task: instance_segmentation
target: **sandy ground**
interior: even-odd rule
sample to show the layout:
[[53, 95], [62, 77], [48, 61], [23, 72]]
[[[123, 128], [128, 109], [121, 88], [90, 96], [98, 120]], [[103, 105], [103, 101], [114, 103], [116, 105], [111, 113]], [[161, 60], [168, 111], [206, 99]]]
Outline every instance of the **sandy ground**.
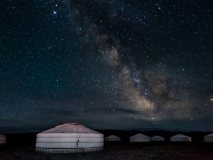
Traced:
[[201, 143], [150, 143], [140, 144], [118, 143], [105, 143], [105, 147], [103, 151], [98, 152], [94, 153], [89, 153], [55, 154], [51, 154], [36, 152], [34, 150], [34, 144], [17, 144], [0, 146], [0, 160], [73, 160], [71, 159], [80, 160], [138, 160], [213, 160], [213, 144]]

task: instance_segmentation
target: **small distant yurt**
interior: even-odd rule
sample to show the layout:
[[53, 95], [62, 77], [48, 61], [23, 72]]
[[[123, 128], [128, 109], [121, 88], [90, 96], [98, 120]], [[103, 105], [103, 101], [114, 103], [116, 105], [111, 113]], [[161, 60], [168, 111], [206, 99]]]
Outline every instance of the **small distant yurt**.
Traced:
[[145, 142], [150, 142], [150, 137], [139, 133], [140, 134], [136, 134], [136, 135], [130, 137], [130, 142], [134, 143]]
[[208, 142], [213, 143], [213, 133], [210, 134], [205, 136], [204, 137], [204, 142]]
[[6, 143], [6, 136], [2, 134], [0, 134], [0, 145], [2, 145]]
[[57, 126], [56, 127], [37, 134], [36, 145], [36, 151], [48, 152], [53, 153], [63, 153], [82, 152], [90, 152], [102, 150], [104, 145], [104, 138], [103, 134], [100, 133], [90, 129], [82, 125], [80, 125], [76, 123], [65, 123], [65, 124]]
[[172, 142], [191, 142], [191, 137], [181, 134], [177, 134], [177, 135], [171, 137], [170, 140]]
[[156, 136], [158, 135], [151, 137], [150, 140], [152, 141], [161, 142], [165, 141], [165, 138], [160, 136]]
[[118, 137], [114, 135], [111, 135], [107, 137], [106, 136], [105, 141], [112, 141], [110, 142], [114, 141], [112, 142], [121, 141], [120, 137]]

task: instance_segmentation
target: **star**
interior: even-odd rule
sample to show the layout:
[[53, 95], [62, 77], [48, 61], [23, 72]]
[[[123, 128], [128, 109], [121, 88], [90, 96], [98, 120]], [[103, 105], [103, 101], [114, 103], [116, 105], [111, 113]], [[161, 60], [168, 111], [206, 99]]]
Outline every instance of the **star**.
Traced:
[[[154, 130], [153, 121], [159, 128], [164, 127], [175, 130], [178, 125], [187, 130], [200, 130], [213, 129], [212, 123], [213, 103], [213, 76], [212, 72], [213, 64], [211, 28], [212, 10], [210, 6], [211, 0], [207, 0], [203, 3], [193, 3], [173, 1], [165, 2], [156, 0], [148, 1], [132, 1], [114, 0], [108, 1], [102, 0], [78, 1], [74, 0], [50, 1], [34, 1], [30, 0], [26, 3], [18, 1], [9, 2], [2, 6], [1, 20], [2, 28], [0, 43], [2, 50], [0, 54], [1, 65], [0, 70], [0, 105], [0, 122], [4, 122], [0, 128], [9, 127], [19, 127], [34, 126], [46, 126], [57, 124], [61, 121], [69, 121], [84, 122], [93, 127], [121, 129], [121, 125], [125, 129], [133, 129], [142, 126], [149, 126]], [[54, 115], [51, 121], [47, 121], [47, 115]], [[198, 123], [186, 122], [192, 118]]]

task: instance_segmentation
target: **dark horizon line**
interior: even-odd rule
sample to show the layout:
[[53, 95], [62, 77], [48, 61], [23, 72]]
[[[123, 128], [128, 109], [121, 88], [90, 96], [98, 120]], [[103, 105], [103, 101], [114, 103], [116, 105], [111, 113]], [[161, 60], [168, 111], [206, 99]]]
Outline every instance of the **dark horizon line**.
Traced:
[[[160, 128], [141, 128], [125, 129], [120, 129], [110, 128], [106, 129], [94, 128], [91, 127], [90, 129], [104, 131], [137, 131], [141, 132], [146, 131], [152, 132], [156, 131], [174, 132], [213, 132], [213, 130], [203, 129], [197, 130], [199, 129], [176, 129]], [[0, 127], [0, 133], [8, 133], [8, 134], [12, 133], [16, 134], [21, 133], [38, 133], [51, 128], [48, 127], [38, 127], [40, 128], [39, 130], [37, 126], [37, 129], [28, 128], [11, 127], [13, 128], [7, 127]]]

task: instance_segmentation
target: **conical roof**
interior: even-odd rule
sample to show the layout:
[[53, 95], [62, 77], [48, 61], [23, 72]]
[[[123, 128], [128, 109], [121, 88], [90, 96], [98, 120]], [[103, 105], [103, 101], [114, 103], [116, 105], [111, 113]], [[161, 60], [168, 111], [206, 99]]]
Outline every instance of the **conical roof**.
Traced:
[[209, 134], [204, 137], [213, 137], [213, 133]]
[[2, 134], [0, 134], [0, 138], [6, 138], [6, 136]]
[[43, 132], [40, 133], [86, 133], [91, 134], [89, 133], [97, 134], [101, 134], [97, 132], [86, 127], [82, 125], [80, 125], [76, 123], [64, 123], [66, 124], [59, 125], [51, 129], [47, 130]]
[[103, 137], [103, 134], [100, 133], [86, 127], [82, 125], [80, 125], [76, 123], [64, 123], [66, 124], [59, 125], [51, 129], [45, 131], [38, 134], [37, 133], [37, 137], [72, 137], [77, 135], [78, 136], [85, 137], [83, 136], [90, 137], [94, 137], [98, 136], [99, 137]]
[[157, 135], [152, 137], [150, 138], [164, 138], [162, 137]]
[[144, 135], [140, 133], [135, 135], [134, 135], [129, 138], [151, 138], [148, 136]]
[[183, 138], [187, 137], [191, 138], [190, 137], [182, 134], [178, 134], [176, 135], [171, 137], [171, 138], [175, 138], [177, 137], [180, 138], [178, 137], [182, 138], [183, 136]]
[[165, 141], [165, 138], [157, 135], [152, 137], [151, 136], [151, 141]]
[[132, 143], [137, 142], [149, 142], [150, 141], [150, 137], [142, 134], [140, 133], [138, 134], [137, 134], [133, 136], [130, 137], [130, 142], [134, 142]]
[[114, 135], [111, 135], [105, 138], [117, 138], [115, 139], [120, 138]]
[[6, 143], [6, 136], [2, 134], [0, 134], [0, 144], [2, 144]]
[[181, 134], [178, 134], [172, 137], [170, 137], [170, 141], [179, 142], [191, 142], [191, 137]]
[[205, 136], [204, 137], [204, 142], [208, 142], [213, 143], [213, 133], [210, 134]]
[[114, 135], [111, 135], [107, 137], [106, 136], [105, 141], [120, 141], [120, 137], [118, 137]]

